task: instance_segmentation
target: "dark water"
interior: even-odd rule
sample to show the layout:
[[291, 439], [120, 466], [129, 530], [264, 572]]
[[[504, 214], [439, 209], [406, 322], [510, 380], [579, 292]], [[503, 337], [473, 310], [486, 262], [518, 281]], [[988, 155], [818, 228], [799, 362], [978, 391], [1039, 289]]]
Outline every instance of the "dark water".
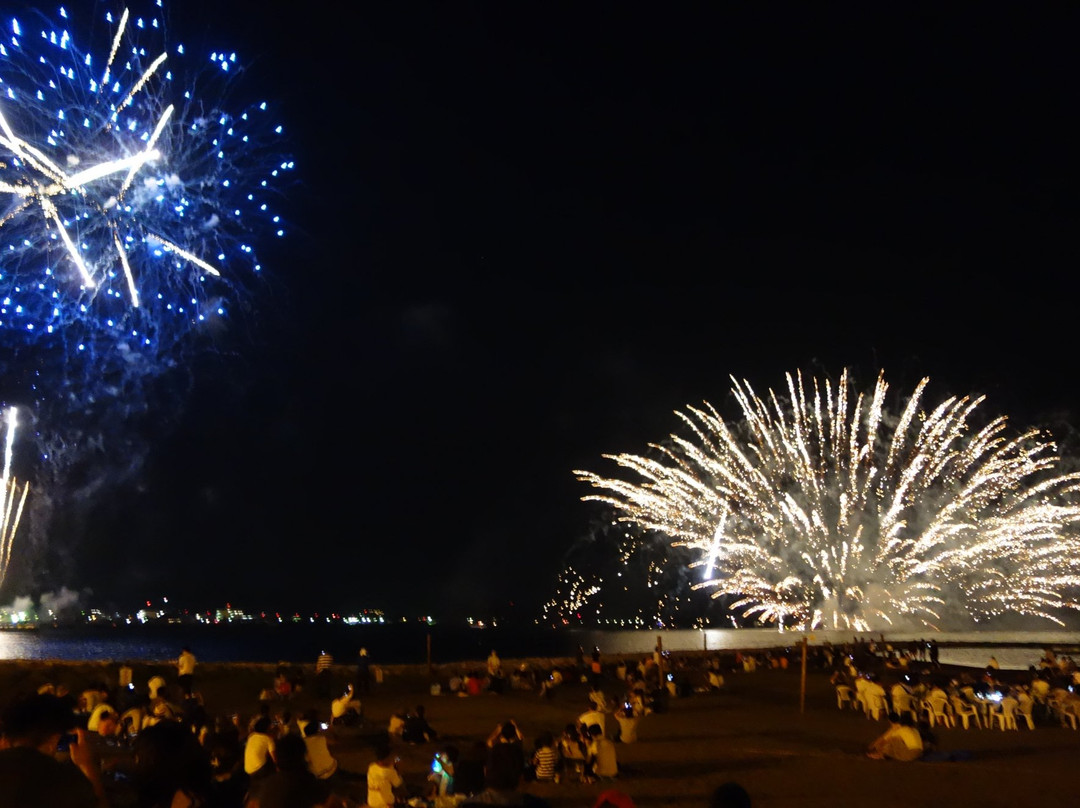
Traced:
[[[340, 623], [127, 626], [115, 628], [43, 628], [36, 632], [0, 631], [0, 659], [86, 661], [123, 660], [172, 661], [186, 644], [202, 662], [312, 663], [324, 648], [340, 663], [352, 663], [364, 646], [376, 664], [426, 664], [430, 642], [431, 662], [442, 663], [484, 660], [494, 648], [505, 659], [528, 657], [573, 657], [581, 645], [587, 652], [597, 646], [605, 654], [633, 655], [650, 653], [659, 641], [669, 651], [775, 648], [800, 644], [804, 634], [766, 629], [723, 629], [660, 631], [555, 630], [532, 627], [474, 629], [463, 626], [408, 624], [346, 626]], [[941, 643], [968, 643], [971, 647], [941, 649], [941, 662], [982, 667], [993, 653], [1003, 669], [1024, 669], [1038, 662], [1042, 647], [1067, 647], [1080, 645], [1080, 631], [1005, 632], [985, 631], [927, 635]], [[817, 632], [809, 636], [810, 643], [851, 641], [848, 632]], [[922, 635], [888, 634], [889, 641], [915, 640]]]
[[353, 661], [363, 646], [375, 662], [385, 664], [422, 664], [428, 660], [429, 642], [433, 663], [485, 659], [493, 648], [503, 657], [573, 655], [580, 641], [568, 632], [414, 625], [350, 626], [339, 624], [258, 624], [236, 625], [186, 625], [130, 626], [111, 628], [42, 628], [37, 631], [0, 631], [0, 659], [49, 659], [70, 661], [119, 660], [165, 661], [175, 659], [182, 647], [189, 646], [201, 662], [313, 662], [323, 649], [329, 651], [340, 662]]

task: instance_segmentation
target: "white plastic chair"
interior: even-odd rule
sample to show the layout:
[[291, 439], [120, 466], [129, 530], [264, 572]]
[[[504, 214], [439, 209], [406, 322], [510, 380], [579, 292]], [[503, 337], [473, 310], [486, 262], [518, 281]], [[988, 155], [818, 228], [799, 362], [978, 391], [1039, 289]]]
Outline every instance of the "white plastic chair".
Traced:
[[1078, 730], [1078, 722], [1080, 722], [1078, 718], [1078, 709], [1076, 704], [1069, 703], [1063, 706], [1060, 715], [1063, 726], [1068, 726], [1075, 731]]
[[917, 722], [919, 717], [915, 699], [912, 695], [898, 692], [894, 697], [893, 702], [893, 711], [899, 715], [906, 713], [910, 714], [913, 720]]
[[1016, 721], [1016, 713], [1017, 703], [1015, 699], [1006, 698], [998, 705], [992, 708], [990, 713], [991, 725], [991, 729], [998, 726], [1002, 730], [1011, 729], [1015, 730], [1019, 728]]
[[947, 698], [943, 698], [939, 696], [925, 702], [930, 715], [929, 722], [931, 726], [939, 724], [949, 727], [955, 727], [955, 720], [952, 714]]
[[837, 705], [838, 709], [843, 709], [849, 707], [856, 710], [854, 695], [852, 688], [846, 685], [838, 685], [836, 689]]
[[885, 698], [878, 694], [870, 694], [865, 697], [865, 714], [868, 719], [879, 720], [883, 715], [887, 714], [887, 704]]
[[961, 697], [953, 697], [952, 702], [953, 715], [961, 720], [963, 729], [968, 730], [973, 719], [976, 726], [981, 729], [982, 723], [978, 710], [972, 704], [966, 703]]
[[1021, 704], [1015, 713], [1016, 717], [1025, 721], [1029, 729], [1033, 731], [1035, 728], [1035, 724], [1033, 716], [1034, 701], [1028, 701]]

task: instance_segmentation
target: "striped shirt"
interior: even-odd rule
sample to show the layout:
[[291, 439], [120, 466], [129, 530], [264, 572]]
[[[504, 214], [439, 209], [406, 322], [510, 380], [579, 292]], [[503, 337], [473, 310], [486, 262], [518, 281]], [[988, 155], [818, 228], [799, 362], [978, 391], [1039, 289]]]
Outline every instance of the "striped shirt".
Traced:
[[329, 670], [333, 663], [333, 657], [328, 653], [319, 654], [316, 665], [316, 673], [319, 673], [325, 670]]
[[558, 755], [555, 749], [549, 746], [536, 748], [533, 758], [536, 780], [550, 780], [554, 778], [555, 773], [558, 760]]

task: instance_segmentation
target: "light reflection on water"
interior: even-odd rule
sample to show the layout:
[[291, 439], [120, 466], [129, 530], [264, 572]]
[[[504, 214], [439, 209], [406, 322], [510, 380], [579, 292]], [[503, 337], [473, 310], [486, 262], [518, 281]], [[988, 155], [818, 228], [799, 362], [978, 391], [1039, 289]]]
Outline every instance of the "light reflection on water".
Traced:
[[[631, 656], [651, 654], [659, 639], [666, 651], [761, 649], [800, 645], [804, 634], [766, 629], [726, 629], [651, 631], [533, 630], [509, 629], [469, 630], [450, 627], [418, 628], [389, 626], [372, 628], [336, 627], [332, 630], [261, 627], [230, 628], [190, 626], [172, 626], [155, 631], [83, 630], [0, 631], [0, 660], [130, 661], [174, 661], [182, 645], [190, 645], [202, 662], [312, 662], [324, 646], [342, 663], [351, 664], [361, 644], [372, 648], [381, 664], [417, 664], [425, 661], [426, 633], [434, 636], [434, 661], [438, 663], [483, 660], [493, 647], [505, 658], [573, 656], [580, 645], [587, 653], [597, 646], [605, 656]], [[1038, 663], [1044, 646], [1080, 646], [1080, 631], [982, 631], [978, 632], [900, 633], [886, 634], [886, 641], [896, 643], [932, 638], [939, 643], [954, 642], [1015, 645], [1011, 647], [940, 648], [941, 663], [983, 667], [993, 654], [1003, 670], [1022, 670]], [[811, 645], [828, 641], [838, 645], [853, 640], [852, 632], [815, 632], [809, 635]], [[1035, 643], [1037, 647], [1015, 647]]]

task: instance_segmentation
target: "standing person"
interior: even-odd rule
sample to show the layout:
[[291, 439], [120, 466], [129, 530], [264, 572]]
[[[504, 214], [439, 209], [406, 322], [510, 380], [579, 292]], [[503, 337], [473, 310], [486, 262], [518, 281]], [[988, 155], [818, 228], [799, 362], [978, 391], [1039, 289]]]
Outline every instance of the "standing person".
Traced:
[[357, 667], [357, 691], [362, 694], [369, 694], [371, 687], [371, 661], [366, 648], [359, 649], [359, 655]]
[[121, 691], [125, 691], [133, 688], [133, 670], [128, 662], [124, 662], [120, 667], [118, 673], [118, 685]]
[[397, 768], [398, 759], [392, 755], [389, 743], [380, 739], [375, 744], [375, 759], [369, 766], [367, 773], [367, 804], [369, 808], [393, 808], [396, 801], [395, 790], [403, 788], [404, 782]]
[[317, 694], [323, 698], [328, 698], [331, 692], [331, 688], [333, 657], [328, 651], [323, 650], [317, 658], [316, 667], [316, 686]]
[[190, 696], [192, 693], [196, 663], [196, 658], [188, 646], [184, 646], [177, 660], [178, 680], [180, 686], [185, 696]]
[[487, 659], [487, 671], [490, 678], [501, 676], [501, 671], [502, 663], [495, 649], [493, 649]]

